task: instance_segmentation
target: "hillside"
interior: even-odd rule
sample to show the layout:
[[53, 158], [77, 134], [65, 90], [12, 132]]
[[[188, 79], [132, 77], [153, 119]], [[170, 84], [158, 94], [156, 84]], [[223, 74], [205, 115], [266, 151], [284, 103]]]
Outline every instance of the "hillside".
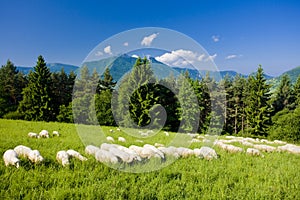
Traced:
[[297, 79], [300, 74], [300, 66], [299, 66], [297, 67], [296, 67], [283, 73], [283, 74], [277, 77], [271, 78], [273, 79], [268, 80], [269, 84], [271, 84], [272, 90], [273, 90], [278, 86], [283, 75], [287, 74], [290, 78], [291, 79], [291, 83], [293, 84], [295, 83]]
[[[63, 68], [66, 73], [68, 74], [72, 71], [76, 73], [76, 71], [77, 71], [79, 67], [77, 66], [67, 64], [57, 63], [47, 63], [47, 65], [49, 68], [51, 72], [60, 72], [62, 68]], [[19, 71], [25, 74], [29, 74], [33, 69], [33, 67], [16, 66], [18, 71]]]

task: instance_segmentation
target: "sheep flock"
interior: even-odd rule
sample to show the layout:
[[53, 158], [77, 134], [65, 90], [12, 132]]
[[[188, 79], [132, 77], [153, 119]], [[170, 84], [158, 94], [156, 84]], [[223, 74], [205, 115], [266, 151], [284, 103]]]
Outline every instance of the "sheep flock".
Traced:
[[[91, 144], [86, 146], [84, 150], [79, 150], [85, 153], [86, 157], [74, 149], [62, 150], [53, 153], [57, 162], [64, 167], [70, 165], [70, 159], [76, 159], [83, 162], [88, 160], [88, 157], [92, 157], [95, 161], [107, 164], [116, 164], [125, 163], [127, 164], [144, 163], [148, 160], [154, 158], [164, 162], [170, 158], [173, 159], [193, 157], [208, 160], [219, 159], [217, 151], [224, 151], [229, 154], [244, 153], [249, 156], [255, 156], [263, 158], [265, 153], [282, 152], [286, 152], [300, 155], [300, 146], [289, 144], [283, 141], [277, 140], [271, 141], [264, 139], [229, 136], [221, 137], [224, 139], [215, 139], [210, 145], [206, 145], [210, 142], [210, 135], [188, 134], [190, 144], [195, 143], [199, 143], [201, 147], [192, 149], [193, 148], [168, 146], [157, 142], [153, 144], [143, 144], [143, 140], [137, 140], [135, 141], [143, 145], [130, 145], [127, 141], [125, 137], [119, 137], [107, 136], [105, 142], [98, 146]], [[22, 159], [27, 159], [33, 164], [39, 164], [44, 162], [44, 158], [38, 149], [31, 150], [31, 148], [24, 145], [19, 145], [11, 149], [6, 150], [3, 155], [3, 159], [6, 166], [12, 165], [18, 168], [22, 165]], [[39, 139], [42, 138], [60, 137], [60, 133], [57, 131], [53, 131], [51, 136], [47, 130], [43, 130], [39, 133], [29, 132], [27, 137]], [[140, 132], [141, 136], [147, 136], [152, 133], [149, 131], [147, 132]], [[165, 137], [169, 137], [169, 133], [165, 131], [162, 133]], [[109, 133], [114, 133], [114, 129], [110, 129]], [[116, 144], [115, 141], [116, 141], [122, 144]], [[118, 127], [116, 130], [121, 131]]]

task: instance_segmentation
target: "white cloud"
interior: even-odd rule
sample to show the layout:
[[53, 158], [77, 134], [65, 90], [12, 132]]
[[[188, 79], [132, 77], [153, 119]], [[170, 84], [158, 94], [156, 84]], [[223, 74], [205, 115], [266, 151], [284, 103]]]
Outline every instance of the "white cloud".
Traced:
[[213, 34], [212, 39], [214, 42], [219, 42], [220, 38], [219, 36], [214, 35]]
[[104, 48], [104, 52], [107, 54], [111, 54], [110, 55], [112, 54], [111, 47], [110, 45]]
[[124, 42], [123, 44], [124, 46], [128, 46], [130, 44], [128, 42]]
[[166, 53], [160, 56], [155, 57], [155, 59], [166, 64], [170, 66], [185, 67], [189, 66], [187, 65], [192, 65], [196, 63], [194, 62], [199, 62], [204, 61], [205, 55], [203, 54], [199, 54], [195, 52], [189, 50], [179, 49], [180, 50], [175, 50], [169, 53]]
[[142, 42], [141, 40], [141, 45], [144, 46], [150, 46], [153, 41], [158, 35], [158, 33], [154, 33], [150, 35], [143, 38]]
[[228, 55], [228, 56], [224, 58], [227, 60], [237, 58], [238, 56], [234, 54], [230, 55]]
[[97, 51], [95, 54], [95, 56], [102, 56], [104, 54], [100, 51]]
[[217, 56], [217, 54], [213, 54], [215, 55], [211, 55], [207, 57], [205, 61], [214, 61], [214, 60]]
[[139, 56], [135, 54], [134, 54], [132, 55], [131, 56], [131, 57], [136, 58], [140, 57]]

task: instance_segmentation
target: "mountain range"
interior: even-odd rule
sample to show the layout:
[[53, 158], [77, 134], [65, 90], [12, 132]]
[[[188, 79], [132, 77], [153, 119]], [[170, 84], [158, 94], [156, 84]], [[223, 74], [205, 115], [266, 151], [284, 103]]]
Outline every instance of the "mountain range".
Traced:
[[[208, 73], [218, 81], [223, 78], [227, 75], [231, 78], [239, 74], [241, 76], [246, 77], [250, 75], [242, 74], [235, 71], [227, 70], [229, 71], [209, 71], [203, 70], [199, 71], [196, 69], [187, 68], [171, 67], [159, 61], [152, 57], [150, 57], [151, 65], [154, 73], [159, 79], [167, 77], [172, 73], [175, 77], [182, 73], [188, 71], [190, 75], [193, 79], [199, 78], [204, 76]], [[125, 54], [120, 56], [107, 58], [101, 60], [85, 62], [81, 66], [86, 65], [91, 73], [95, 68], [99, 74], [103, 74], [106, 68], [109, 67], [111, 73], [115, 80], [121, 80], [122, 76], [131, 70], [133, 66], [136, 61], [136, 58]], [[285, 72], [281, 75], [276, 77], [265, 75], [265, 77], [271, 85], [276, 86], [279, 82], [283, 74], [287, 74], [291, 77], [291, 82], [294, 83], [300, 74], [300, 66]], [[48, 63], [47, 65], [51, 72], [59, 72], [63, 68], [66, 73], [68, 74], [72, 71], [79, 75], [80, 67], [73, 65], [58, 63]], [[17, 69], [27, 75], [34, 67], [25, 67], [17, 66]]]

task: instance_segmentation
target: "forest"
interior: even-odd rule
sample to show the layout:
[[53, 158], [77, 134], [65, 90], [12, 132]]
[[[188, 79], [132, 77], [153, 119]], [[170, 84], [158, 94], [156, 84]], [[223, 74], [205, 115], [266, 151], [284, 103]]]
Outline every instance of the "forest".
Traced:
[[[178, 77], [171, 75], [165, 79], [157, 80], [152, 72], [150, 62], [145, 58], [138, 58], [130, 73], [126, 74], [119, 84], [115, 81], [107, 67], [103, 75], [98, 74], [96, 70], [90, 72], [88, 68], [83, 66], [78, 73], [72, 72], [67, 74], [63, 69], [59, 72], [50, 72], [43, 57], [39, 56], [33, 70], [27, 75], [22, 74], [10, 60], [0, 68], [0, 118], [9, 119], [19, 119], [31, 121], [51, 121], [111, 126], [123, 125], [127, 127], [134, 126], [158, 128], [162, 125], [164, 130], [186, 132], [194, 132], [210, 134], [220, 131], [221, 134], [259, 137], [264, 137], [292, 142], [300, 142], [300, 75], [294, 85], [287, 74], [283, 76], [275, 90], [271, 91], [271, 86], [264, 76], [263, 69], [260, 65], [255, 73], [246, 77], [237, 75], [233, 78], [228, 76], [217, 82], [208, 74], [204, 77], [197, 79], [190, 78], [189, 73], [185, 72]], [[167, 117], [163, 119], [165, 113]]]

